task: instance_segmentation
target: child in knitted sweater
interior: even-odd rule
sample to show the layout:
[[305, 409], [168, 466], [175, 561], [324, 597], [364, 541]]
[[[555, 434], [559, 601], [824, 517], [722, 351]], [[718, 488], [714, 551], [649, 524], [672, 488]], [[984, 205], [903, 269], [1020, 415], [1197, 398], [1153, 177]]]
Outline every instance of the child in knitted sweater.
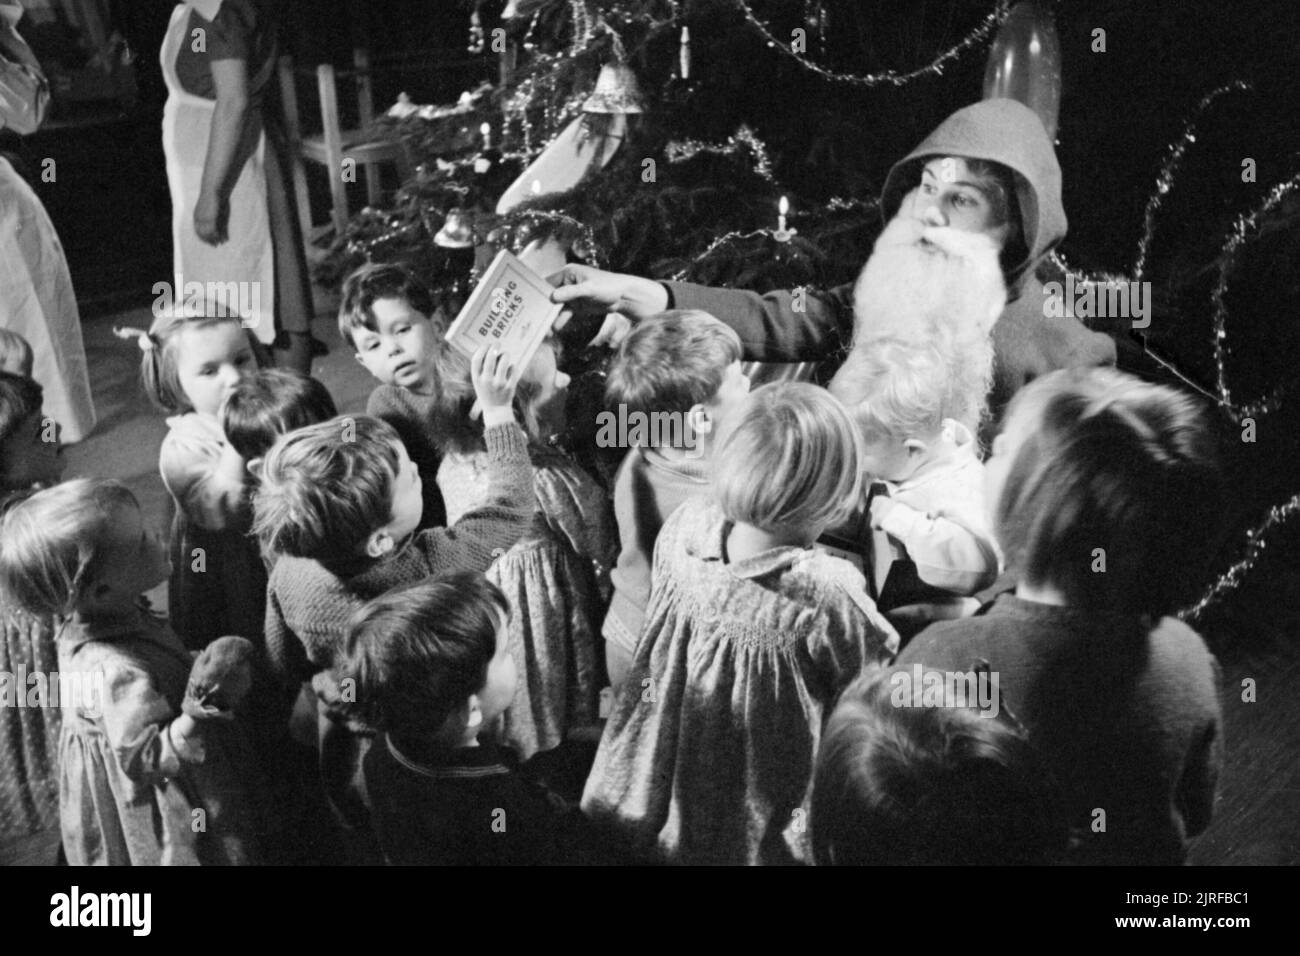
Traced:
[[[268, 587], [265, 635], [271, 668], [290, 689], [305, 679], [313, 681], [323, 712], [331, 721], [365, 733], [364, 724], [349, 720], [347, 695], [329, 673], [352, 614], [361, 603], [393, 587], [451, 570], [486, 570], [496, 556], [512, 547], [530, 524], [534, 506], [525, 437], [513, 418], [509, 366], [496, 348], [479, 352], [471, 362], [471, 375], [483, 409], [490, 489], [486, 506], [464, 514], [454, 527], [417, 531], [423, 512], [422, 479], [393, 428], [372, 417], [340, 418], [297, 430], [278, 441], [265, 459], [255, 503], [254, 529], [266, 550], [276, 556]], [[359, 753], [339, 757], [338, 772], [351, 781]], [[344, 814], [355, 820], [358, 806]]]

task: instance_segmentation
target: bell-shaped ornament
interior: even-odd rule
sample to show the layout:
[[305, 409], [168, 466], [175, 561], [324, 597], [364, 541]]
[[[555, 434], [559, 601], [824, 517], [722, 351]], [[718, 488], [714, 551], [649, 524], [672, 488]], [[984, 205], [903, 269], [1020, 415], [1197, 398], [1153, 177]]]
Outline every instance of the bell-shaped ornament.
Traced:
[[645, 112], [640, 86], [635, 73], [626, 63], [610, 62], [601, 67], [594, 90], [582, 105], [583, 111], [590, 113], [617, 114], [639, 114]]
[[473, 226], [469, 216], [461, 208], [452, 208], [448, 213], [443, 225], [434, 237], [434, 243], [440, 247], [451, 249], [461, 249], [468, 248], [474, 245], [474, 237]]

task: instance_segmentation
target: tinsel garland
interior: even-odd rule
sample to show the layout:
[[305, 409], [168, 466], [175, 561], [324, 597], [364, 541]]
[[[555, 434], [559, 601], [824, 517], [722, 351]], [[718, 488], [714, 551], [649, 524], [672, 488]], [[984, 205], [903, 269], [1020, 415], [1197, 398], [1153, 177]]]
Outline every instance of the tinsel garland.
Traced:
[[1226, 380], [1225, 361], [1225, 348], [1227, 312], [1224, 300], [1227, 290], [1229, 269], [1234, 256], [1255, 230], [1259, 218], [1274, 209], [1281, 201], [1300, 187], [1300, 173], [1272, 188], [1264, 201], [1247, 215], [1238, 218], [1219, 259], [1218, 280], [1212, 294], [1213, 310], [1213, 333], [1212, 338], [1216, 368], [1216, 383], [1222, 405], [1239, 421], [1274, 412], [1279, 406], [1285, 388], [1279, 386], [1269, 397], [1244, 406], [1234, 406]]
[[770, 182], [774, 182], [771, 163], [766, 146], [747, 125], [741, 125], [725, 144], [708, 143], [698, 140], [675, 140], [668, 143], [665, 152], [670, 163], [677, 163], [689, 160], [702, 153], [718, 155], [733, 155], [743, 147], [748, 149], [754, 157], [754, 171], [760, 176]]
[[1155, 232], [1155, 218], [1162, 205], [1163, 199], [1171, 190], [1174, 176], [1180, 166], [1187, 147], [1196, 140], [1196, 124], [1204, 113], [1219, 97], [1231, 92], [1249, 91], [1252, 87], [1248, 83], [1238, 80], [1215, 89], [1203, 97], [1184, 126], [1182, 134], [1170, 147], [1155, 184], [1155, 190], [1149, 198], [1144, 213], [1143, 233], [1139, 243], [1133, 273], [1137, 280], [1141, 280], [1144, 275], [1148, 251]]
[[1009, 13], [1009, 0], [998, 0], [994, 10], [989, 13], [978, 26], [961, 41], [943, 52], [926, 66], [905, 72], [891, 70], [865, 75], [834, 72], [797, 53], [787, 44], [776, 38], [754, 14], [744, 0], [734, 0], [735, 5], [742, 13], [748, 25], [765, 41], [768, 48], [775, 49], [807, 70], [830, 82], [862, 88], [870, 88], [883, 85], [900, 86], [925, 75], [941, 76], [945, 65], [987, 41]]
[[1266, 537], [1269, 532], [1300, 512], [1300, 493], [1288, 501], [1270, 509], [1264, 521], [1255, 528], [1247, 532], [1247, 546], [1245, 555], [1220, 576], [1204, 593], [1199, 600], [1179, 613], [1179, 617], [1186, 621], [1195, 621], [1212, 605], [1233, 589], [1239, 586], [1252, 569], [1267, 545]]

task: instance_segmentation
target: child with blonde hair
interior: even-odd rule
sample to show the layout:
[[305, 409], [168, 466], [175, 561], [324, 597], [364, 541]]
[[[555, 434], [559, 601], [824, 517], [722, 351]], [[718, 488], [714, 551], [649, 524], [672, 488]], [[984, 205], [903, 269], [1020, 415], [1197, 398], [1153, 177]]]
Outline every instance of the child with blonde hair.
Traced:
[[1218, 665], [1197, 633], [1172, 615], [1196, 594], [1222, 525], [1223, 478], [1218, 468], [1215, 438], [1201, 409], [1188, 395], [1108, 369], [1069, 369], [1038, 377], [1014, 398], [986, 469], [986, 497], [991, 523], [1017, 585], [977, 617], [933, 624], [908, 644], [898, 663], [964, 671], [976, 657], [987, 660], [1035, 745], [1068, 796], [1067, 819], [1077, 839], [1072, 861], [1132, 865], [1178, 865], [1185, 859], [1188, 838], [1204, 830], [1211, 818], [1223, 744]]
[[[872, 483], [867, 507], [871, 529], [884, 546], [873, 549], [880, 565], [892, 554], [892, 565], [873, 568], [878, 596], [890, 595], [886, 610], [936, 597], [971, 595], [994, 582], [999, 570], [999, 554], [985, 515], [983, 468], [969, 421], [979, 418], [992, 367], [968, 353], [958, 353], [948, 336], [940, 335], [936, 343], [925, 344], [893, 338], [873, 339], [853, 351], [831, 381], [829, 391], [843, 402], [861, 433], [865, 450], [863, 465]], [[943, 594], [925, 594], [931, 588]]]
[[861, 498], [860, 441], [846, 411], [825, 390], [805, 383], [781, 383], [758, 388], [738, 412], [713, 455], [712, 496], [686, 501], [666, 522], [656, 543], [650, 604], [628, 677], [608, 723], [583, 798], [583, 810], [638, 856], [679, 863], [780, 864], [812, 860], [806, 832], [813, 764], [825, 715], [839, 692], [868, 663], [888, 659], [898, 645], [897, 635], [866, 594], [862, 577], [849, 563], [812, 549], [813, 542]]
[[[615, 478], [614, 507], [622, 547], [611, 575], [613, 597], [602, 628], [608, 673], [615, 693], [621, 688], [640, 634], [651, 587], [650, 573], [655, 542], [663, 524], [683, 501], [708, 490], [708, 461], [719, 431], [749, 392], [749, 382], [741, 367], [741, 342], [735, 332], [706, 312], [667, 311], [646, 319], [629, 333], [611, 363], [606, 384], [606, 398], [612, 422], [625, 421], [631, 424], [625, 439], [631, 446]], [[667, 429], [651, 427], [657, 422], [666, 423]]]
[[[81, 479], [51, 487], [9, 508], [0, 524], [0, 586], [7, 602], [31, 614], [59, 617], [58, 645], [61, 718], [59, 803], [64, 847], [70, 864], [138, 865], [251, 862], [251, 806], [240, 785], [241, 768], [218, 763], [231, 751], [225, 746], [208, 747], [209, 735], [227, 721], [248, 684], [212, 672], [210, 660], [195, 665], [166, 622], [153, 614], [141, 595], [167, 578], [167, 547], [145, 528], [137, 499], [121, 483]], [[207, 692], [217, 685], [230, 685], [234, 693], [217, 708]], [[195, 810], [206, 813], [204, 828], [194, 827]]]
[[[509, 646], [521, 679], [513, 701], [503, 716], [502, 738], [524, 761], [561, 745], [572, 730], [597, 723], [600, 688], [596, 635], [603, 604], [600, 591], [603, 574], [612, 564], [618, 547], [613, 518], [605, 493], [587, 473], [559, 449], [548, 444], [541, 425], [547, 408], [561, 405], [568, 376], [558, 370], [555, 343], [545, 340], [519, 381], [517, 402], [528, 436], [536, 509], [531, 529], [487, 570], [488, 579], [504, 592], [512, 609], [508, 622]], [[476, 400], [466, 359], [447, 348], [438, 371], [445, 400], [446, 449], [437, 477], [450, 523], [485, 503], [488, 454], [481, 428], [471, 415]]]
[[245, 488], [247, 474], [244, 461], [226, 439], [218, 415], [224, 398], [257, 370], [259, 364], [252, 339], [237, 317], [214, 317], [179, 309], [159, 314], [149, 332], [133, 329], [117, 329], [119, 336], [135, 339], [142, 352], [141, 366], [144, 389], [156, 406], [171, 414], [159, 457], [160, 473], [175, 506], [170, 538], [172, 573], [169, 584], [169, 611], [173, 627], [189, 649], [201, 649], [218, 636], [232, 633], [256, 638], [260, 631], [265, 572], [255, 543], [248, 536], [252, 513]]

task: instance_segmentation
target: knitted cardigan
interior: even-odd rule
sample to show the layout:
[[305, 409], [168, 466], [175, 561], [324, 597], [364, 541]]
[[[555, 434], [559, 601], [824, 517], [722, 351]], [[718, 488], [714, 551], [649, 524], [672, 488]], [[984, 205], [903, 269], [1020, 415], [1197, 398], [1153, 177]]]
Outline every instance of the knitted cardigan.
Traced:
[[297, 683], [331, 667], [352, 614], [366, 601], [394, 587], [419, 581], [426, 577], [461, 570], [486, 571], [496, 556], [508, 549], [530, 528], [535, 507], [531, 468], [525, 435], [515, 422], [486, 429], [491, 504], [467, 513], [451, 528], [433, 528], [418, 533], [392, 555], [347, 578], [335, 574], [314, 559], [280, 556], [270, 574], [265, 631], [268, 657], [273, 673], [285, 683]]

